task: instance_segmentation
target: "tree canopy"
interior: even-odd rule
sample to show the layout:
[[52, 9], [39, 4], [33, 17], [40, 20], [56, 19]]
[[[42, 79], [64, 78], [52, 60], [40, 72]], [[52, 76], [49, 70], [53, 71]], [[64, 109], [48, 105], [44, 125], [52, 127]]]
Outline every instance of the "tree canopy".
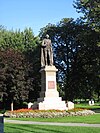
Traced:
[[100, 66], [99, 65], [100, 57], [99, 52], [99, 48], [97, 44], [99, 41], [99, 33], [92, 29], [87, 25], [82, 22], [77, 20], [75, 21], [72, 19], [64, 18], [56, 25], [49, 24], [41, 30], [40, 36], [44, 36], [45, 34], [49, 34], [51, 37], [53, 45], [54, 53], [54, 58], [55, 64], [58, 69], [58, 83], [59, 83], [61, 87], [65, 94], [64, 97], [65, 99], [72, 100], [76, 98], [90, 98], [92, 97], [94, 92], [99, 89], [99, 87], [98, 89], [100, 79], [99, 76], [99, 70]]
[[40, 51], [39, 52], [40, 43], [39, 38], [34, 36], [31, 28], [27, 29], [26, 29], [23, 31], [17, 30], [19, 31], [9, 31], [5, 29], [1, 25], [0, 32], [0, 91], [1, 93], [0, 94], [1, 98], [5, 104], [4, 107], [6, 107], [6, 103], [9, 104], [13, 101], [16, 103], [20, 103], [23, 101], [30, 101], [30, 100], [34, 101], [38, 96], [38, 92], [40, 88], [40, 75], [36, 73], [38, 73], [40, 66], [40, 59], [39, 61]]
[[92, 26], [92, 28], [98, 29], [100, 32], [100, 0], [74, 0], [74, 4], [75, 2], [74, 6], [77, 10], [77, 12], [79, 12], [83, 13], [84, 17], [82, 18], [86, 19], [87, 23], [91, 26]]

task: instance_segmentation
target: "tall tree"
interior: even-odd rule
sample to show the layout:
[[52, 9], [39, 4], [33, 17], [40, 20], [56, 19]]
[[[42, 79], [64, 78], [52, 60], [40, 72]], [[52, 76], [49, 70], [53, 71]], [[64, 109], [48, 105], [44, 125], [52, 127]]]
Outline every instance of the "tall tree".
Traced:
[[[23, 31], [21, 32], [20, 30], [13, 32], [15, 31], [8, 31], [1, 26], [0, 31], [0, 55], [1, 53], [0, 62], [0, 68], [2, 68], [0, 71], [1, 75], [0, 73], [0, 80], [1, 84], [0, 85], [0, 90], [2, 93], [1, 97], [7, 101], [9, 101], [11, 102], [12, 100], [20, 102], [19, 101], [29, 100], [34, 101], [38, 96], [38, 92], [40, 88], [40, 76], [39, 72], [40, 66], [40, 62], [39, 58], [40, 54], [39, 48], [40, 44], [39, 38], [34, 36], [33, 32], [31, 28], [27, 29], [27, 28]], [[5, 96], [6, 98], [3, 97]], [[7, 78], [8, 76], [8, 80]], [[10, 101], [9, 99], [10, 97]]]
[[[49, 25], [42, 29], [44, 31], [41, 31], [41, 35], [44, 36], [44, 34], [48, 33], [51, 37], [53, 43], [54, 55], [55, 64], [58, 69], [58, 81], [62, 83], [62, 89], [65, 93], [65, 99], [72, 100], [75, 98], [83, 97], [84, 98], [91, 98], [94, 88], [97, 89], [96, 85], [95, 87], [93, 86], [97, 84], [96, 83], [94, 79], [98, 79], [97, 78], [99, 71], [99, 65], [97, 59], [98, 61], [99, 55], [98, 46], [96, 45], [99, 39], [99, 33], [97, 33], [86, 25], [80, 21], [75, 21], [72, 19], [64, 19], [61, 21], [56, 25], [49, 24]], [[86, 93], [87, 91], [90, 91], [87, 96]], [[90, 78], [92, 74], [93, 78]]]
[[[100, 70], [99, 72], [100, 68], [100, 1], [98, 0], [75, 0], [75, 2], [73, 3], [75, 3], [74, 7], [76, 8], [78, 12], [80, 12], [84, 14], [84, 17], [80, 19], [84, 19], [83, 20], [85, 19], [84, 24], [87, 24], [90, 28], [95, 30], [95, 34], [94, 31], [91, 30], [91, 33], [89, 33], [93, 35], [92, 39], [89, 35], [88, 37], [88, 41], [89, 39], [91, 43], [92, 40], [92, 44], [91, 48], [93, 46], [93, 42], [96, 46], [96, 48], [94, 48], [94, 52], [96, 56], [95, 61], [98, 63], [95, 63], [95, 66], [97, 66], [97, 69], [95, 69], [95, 72], [97, 76], [94, 81], [95, 81], [95, 86], [98, 86], [100, 85]], [[97, 87], [96, 91], [98, 92], [98, 100], [100, 95], [100, 91], [99, 87]], [[98, 38], [94, 40], [95, 39], [93, 39], [97, 34]]]
[[3, 103], [9, 106], [10, 103], [14, 101], [16, 101], [20, 103], [20, 102], [28, 99], [28, 96], [29, 92], [32, 88], [32, 76], [31, 78], [29, 74], [31, 70], [32, 69], [30, 64], [26, 61], [25, 57], [19, 52], [11, 49], [8, 49], [4, 51], [0, 51], [0, 66], [1, 70], [0, 73], [1, 71], [0, 78], [1, 76], [0, 80], [1, 84], [0, 86], [1, 96], [3, 99]]

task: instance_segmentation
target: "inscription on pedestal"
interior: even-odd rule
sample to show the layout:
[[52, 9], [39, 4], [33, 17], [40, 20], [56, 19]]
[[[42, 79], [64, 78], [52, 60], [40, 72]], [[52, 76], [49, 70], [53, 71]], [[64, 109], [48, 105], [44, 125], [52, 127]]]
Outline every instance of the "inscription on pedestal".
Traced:
[[48, 81], [48, 89], [55, 89], [55, 82], [53, 81]]

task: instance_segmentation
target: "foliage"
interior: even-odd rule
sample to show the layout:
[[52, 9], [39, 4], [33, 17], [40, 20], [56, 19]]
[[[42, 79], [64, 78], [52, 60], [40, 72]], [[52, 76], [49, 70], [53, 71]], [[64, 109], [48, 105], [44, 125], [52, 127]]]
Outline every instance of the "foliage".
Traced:
[[38, 43], [39, 45], [39, 40], [37, 36], [36, 38], [33, 34], [33, 32], [31, 28], [27, 29], [27, 28], [23, 31], [17, 30], [19, 31], [15, 30], [17, 31], [7, 31], [6, 29], [2, 28], [0, 28], [0, 47], [1, 49], [12, 48], [16, 50], [24, 51], [33, 50], [34, 50], [34, 49], [37, 45]]
[[[30, 63], [29, 65], [29, 62], [25, 59], [25, 55], [24, 57], [21, 52], [16, 51], [12, 49], [6, 49], [8, 50], [0, 51], [0, 89], [1, 93], [0, 94], [3, 99], [4, 104], [5, 102], [5, 100], [8, 103], [14, 101], [14, 100], [18, 102], [19, 101], [23, 101], [28, 99], [28, 94], [30, 90], [31, 88], [32, 90], [32, 82], [33, 80], [31, 75], [30, 75], [32, 68]], [[7, 101], [6, 100], [7, 99]]]
[[[90, 43], [91, 47], [93, 47], [94, 43], [96, 47], [94, 48], [93, 49], [94, 56], [93, 55], [90, 54], [91, 58], [90, 56], [91, 60], [92, 58], [95, 57], [95, 62], [93, 59], [92, 63], [92, 64], [94, 63], [93, 67], [92, 68], [92, 69], [96, 68], [94, 67], [95, 63], [97, 67], [94, 71], [96, 71], [93, 73], [95, 74], [90, 76], [90, 78], [94, 77], [96, 78], [92, 79], [94, 80], [94, 87], [92, 88], [96, 87], [96, 85], [98, 86], [96, 90], [95, 90], [98, 94], [98, 98], [99, 100], [100, 92], [100, 88], [99, 90], [100, 82], [100, 56], [99, 52], [100, 50], [100, 16], [99, 18], [100, 14], [100, 1], [98, 0], [76, 0], [74, 3], [74, 7], [76, 8], [78, 12], [80, 12], [84, 14], [84, 17], [80, 19], [84, 19], [83, 20], [85, 19], [84, 24], [85, 25], [87, 24], [90, 28], [95, 30], [95, 33], [91, 32], [89, 33], [93, 35], [91, 37], [89, 34], [86, 36], [85, 37], [91, 42], [87, 42]], [[93, 76], [96, 75], [97, 71], [98, 71], [97, 77]], [[84, 37], [83, 35], [83, 39], [87, 40]], [[97, 37], [97, 38], [94, 37], [98, 36]]]
[[[40, 89], [40, 76], [39, 72], [40, 66], [40, 57], [39, 59], [40, 53], [39, 49], [40, 43], [39, 38], [34, 36], [31, 28], [27, 29], [27, 28], [23, 31], [17, 30], [19, 31], [9, 31], [3, 28], [5, 27], [1, 26], [0, 27], [0, 70], [0, 94], [3, 100], [3, 103], [6, 104], [5, 102], [9, 101], [8, 104], [9, 106], [9, 102], [13, 101], [18, 104], [22, 104], [22, 101], [28, 100], [29, 101], [34, 101], [38, 96], [39, 95], [38, 92]], [[5, 107], [7, 106], [5, 105], [4, 105]]]
[[75, 21], [72, 20], [74, 19], [66, 19], [66, 18], [62, 20], [56, 25], [54, 25], [50, 24], [45, 27], [41, 29], [40, 36], [44, 36], [46, 33], [51, 35], [52, 43], [53, 41], [54, 53], [54, 57], [55, 63], [59, 71], [58, 72], [58, 76], [59, 86], [63, 90], [59, 92], [65, 91], [65, 99], [72, 100], [76, 98], [82, 98], [87, 99], [85, 98], [90, 98], [90, 99], [94, 97], [94, 95], [98, 95], [98, 99], [99, 101], [100, 91], [99, 87], [100, 85], [100, 53], [99, 55], [100, 47], [100, 16], [100, 10], [99, 5], [100, 7], [100, 1], [98, 0], [78, 0], [74, 1], [74, 6], [77, 10], [79, 12], [83, 13], [84, 15], [85, 16], [80, 18]]
[[97, 92], [99, 87], [100, 80], [99, 75], [100, 66], [99, 64], [100, 60], [99, 49], [100, 49], [97, 44], [99, 42], [100, 38], [100, 34], [86, 25], [81, 21], [70, 19], [64, 18], [66, 19], [62, 19], [57, 25], [48, 25], [42, 29], [41, 30], [40, 36], [44, 36], [45, 34], [49, 34], [51, 37], [53, 43], [54, 57], [55, 64], [58, 69], [58, 81], [59, 85], [62, 90], [60, 92], [64, 91], [65, 93], [65, 99], [70, 100], [72, 100], [76, 98], [90, 98], [93, 96], [94, 92]]
[[94, 28], [100, 31], [100, 0], [75, 0], [74, 3], [75, 3], [74, 6], [77, 10], [79, 12], [83, 13], [84, 15], [84, 17], [82, 18], [86, 19], [87, 23], [91, 26], [93, 27], [91, 28]]

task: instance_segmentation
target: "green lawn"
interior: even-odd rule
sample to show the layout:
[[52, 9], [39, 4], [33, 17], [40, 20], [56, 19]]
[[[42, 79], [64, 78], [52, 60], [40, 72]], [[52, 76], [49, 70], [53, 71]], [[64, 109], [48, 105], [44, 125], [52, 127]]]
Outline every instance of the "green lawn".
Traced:
[[100, 109], [100, 104], [99, 103], [92, 106], [91, 106], [86, 103], [82, 103], [84, 104], [75, 104], [76, 109], [77, 108], [81, 108], [92, 109]]
[[54, 118], [9, 118], [12, 119], [20, 120], [29, 121], [34, 121], [49, 122], [60, 122], [64, 123], [62, 122], [66, 123], [70, 122], [75, 123], [89, 123], [100, 124], [100, 114], [94, 114], [96, 115], [82, 116], [72, 116], [68, 117]]
[[88, 109], [92, 110], [97, 113], [100, 113], [100, 103], [95, 103], [95, 105], [91, 106], [86, 103], [82, 103], [80, 104], [75, 104], [75, 108], [81, 108]]
[[100, 132], [100, 128], [85, 127], [72, 127], [58, 126], [39, 125], [27, 125], [13, 124], [5, 124], [5, 128], [4, 133], [98, 133]]
[[[58, 126], [42, 125], [27, 125], [17, 124], [13, 124], [5, 123], [4, 133], [98, 133], [100, 132], [100, 128], [90, 127], [72, 127], [62, 126]], [[57, 122], [70, 123], [68, 122], [77, 123], [87, 123], [96, 124], [100, 124], [100, 114], [94, 114], [96, 115], [84, 116], [72, 116], [68, 117], [54, 118], [5, 118], [8, 119], [12, 119], [28, 121], [32, 121], [47, 122]], [[95, 110], [100, 109], [99, 106], [91, 106], [85, 105], [79, 104], [81, 105], [77, 105], [77, 107], [82, 108], [88, 108], [95, 109], [97, 109]]]

